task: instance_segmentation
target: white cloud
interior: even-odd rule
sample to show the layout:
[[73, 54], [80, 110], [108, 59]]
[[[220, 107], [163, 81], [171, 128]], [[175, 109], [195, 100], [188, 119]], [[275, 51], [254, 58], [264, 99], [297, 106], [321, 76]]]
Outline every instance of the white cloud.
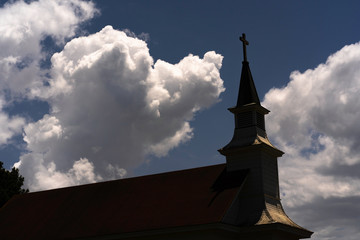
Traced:
[[[67, 171], [58, 171], [56, 163], [52, 161], [45, 163], [44, 158], [46, 158], [46, 154], [34, 153], [30, 153], [21, 156], [21, 161], [16, 164], [20, 169], [26, 169], [28, 173], [30, 168], [33, 174], [27, 181], [26, 185], [33, 191], [77, 185], [82, 184], [98, 182], [104, 179], [102, 177], [95, 173], [94, 164], [85, 158], [81, 158], [73, 163]], [[126, 172], [119, 173], [125, 175]]]
[[[0, 129], [0, 144], [6, 143], [23, 129], [27, 152], [20, 157], [20, 161], [16, 163], [26, 180], [26, 185], [32, 190], [37, 190], [122, 177], [126, 174], [126, 169], [135, 167], [142, 163], [149, 154], [164, 156], [172, 149], [192, 138], [193, 134], [190, 122], [198, 110], [209, 107], [218, 101], [220, 93], [224, 91], [223, 84], [219, 72], [222, 62], [222, 56], [213, 52], [206, 53], [203, 58], [197, 56], [189, 55], [176, 64], [170, 64], [161, 60], [153, 61], [146, 43], [150, 36], [144, 32], [137, 36], [129, 30], [118, 31], [108, 26], [98, 33], [88, 36], [74, 38], [79, 29], [79, 25], [94, 16], [97, 12], [92, 2], [76, 0], [40, 0], [28, 3], [21, 1], [7, 3], [0, 10], [0, 46], [2, 50], [0, 54], [0, 91], [7, 91], [7, 101], [27, 101], [35, 98], [47, 102], [50, 106], [50, 112], [37, 122], [26, 123], [22, 117], [9, 117], [6, 113], [0, 112], [0, 122], [4, 123]], [[59, 47], [64, 44], [64, 50], [51, 56], [51, 69], [41, 68], [41, 64], [51, 53], [45, 51], [43, 40], [50, 36]]]
[[[11, 1], [0, 8], [0, 51], [0, 91], [2, 95], [0, 101], [0, 144], [8, 144], [11, 138], [21, 133], [26, 123], [25, 118], [17, 116], [9, 116], [5, 108], [12, 105], [14, 101], [19, 102], [34, 98], [43, 88], [43, 82], [48, 80], [45, 76], [49, 70], [40, 67], [47, 56], [42, 43], [47, 37], [51, 37], [56, 44], [61, 45], [68, 39], [75, 36], [80, 24], [94, 16], [97, 12], [92, 2], [76, 0], [41, 0], [28, 3], [21, 1]], [[71, 184], [71, 181], [61, 180], [61, 175], [56, 170], [56, 163], [49, 161], [42, 165], [43, 159], [51, 153], [51, 144], [43, 144], [48, 141], [54, 144], [55, 140], [62, 136], [62, 128], [55, 116], [46, 115], [39, 122], [26, 125], [24, 139], [27, 144], [27, 150], [33, 153], [24, 155], [21, 159], [37, 159], [31, 161], [34, 165], [27, 168], [34, 168], [34, 177], [42, 176], [46, 171], [49, 177], [43, 184], [50, 186], [61, 186]], [[79, 164], [73, 164], [66, 176], [76, 179], [79, 171], [84, 175], [87, 182], [95, 179], [79, 168]], [[24, 166], [27, 164], [23, 161], [16, 166]], [[78, 180], [78, 184], [84, 180]]]
[[73, 167], [68, 171], [68, 175], [72, 180], [75, 179], [76, 183], [77, 184], [90, 183], [102, 180], [102, 178], [94, 173], [94, 167], [92, 163], [87, 160], [89, 159], [84, 158], [80, 158], [80, 160], [74, 162]]
[[40, 69], [39, 64], [46, 58], [46, 53], [42, 51], [41, 41], [50, 36], [56, 41], [60, 43], [70, 37], [74, 36], [79, 24], [92, 17], [96, 11], [92, 3], [75, 0], [63, 1], [51, 1], [42, 0], [29, 3], [23, 1], [19, 1], [7, 3], [0, 9], [0, 73], [0, 91], [1, 95], [0, 120], [0, 144], [6, 144], [16, 135], [21, 134], [22, 128], [26, 121], [23, 117], [15, 116], [10, 116], [3, 108], [12, 104], [14, 99], [18, 101], [28, 98], [33, 98], [37, 88], [39, 88], [43, 85], [45, 70]]
[[[24, 139], [27, 143], [29, 152], [21, 157], [20, 170], [32, 190], [42, 189], [95, 181], [99, 179], [105, 180], [122, 177], [126, 174], [126, 169], [132, 169], [142, 163], [149, 154], [164, 156], [168, 151], [191, 138], [193, 134], [190, 122], [198, 110], [209, 107], [218, 101], [220, 93], [224, 91], [223, 84], [219, 72], [222, 61], [222, 56], [213, 52], [206, 53], [203, 58], [197, 56], [189, 55], [176, 64], [171, 64], [161, 60], [154, 62], [145, 41], [128, 36], [125, 32], [114, 30], [110, 25], [99, 32], [88, 36], [76, 38], [67, 43], [62, 51], [53, 55], [50, 85], [38, 89], [38, 96], [49, 103], [52, 111], [37, 122], [28, 124], [25, 128]], [[74, 164], [74, 160], [81, 161], [81, 168]], [[39, 166], [30, 168], [24, 166]], [[56, 184], [52, 179], [57, 179]]]
[[148, 152], [154, 154], [159, 157], [166, 156], [168, 152], [168, 151], [177, 146], [181, 143], [185, 142], [189, 140], [193, 137], [193, 130], [190, 126], [189, 122], [184, 122], [183, 126], [177, 131], [176, 131], [174, 135], [163, 139], [163, 140], [158, 143], [150, 145], [148, 149]]
[[[285, 206], [308, 226], [316, 226], [313, 230], [317, 231], [314, 238], [331, 239], [331, 234], [340, 237], [334, 233], [340, 229], [336, 224], [340, 224], [343, 229], [353, 232], [356, 228], [353, 224], [341, 225], [342, 219], [335, 215], [322, 219], [322, 224], [318, 224], [319, 219], [315, 217], [318, 205], [334, 202], [349, 202], [342, 207], [346, 209], [352, 204], [355, 212], [360, 212], [358, 204], [353, 201], [360, 198], [360, 178], [358, 174], [350, 174], [356, 170], [360, 172], [360, 150], [359, 146], [360, 134], [359, 122], [360, 114], [358, 110], [360, 102], [360, 44], [356, 43], [345, 47], [329, 57], [327, 61], [314, 69], [310, 69], [302, 73], [295, 71], [290, 76], [290, 82], [284, 87], [280, 89], [272, 89], [266, 94], [263, 104], [272, 111], [267, 120], [268, 133], [274, 143], [286, 153], [279, 161], [281, 188]], [[299, 213], [304, 213], [308, 207], [309, 217]], [[352, 239], [359, 239], [360, 235], [356, 233]], [[334, 222], [328, 219], [332, 218], [339, 220]], [[346, 218], [348, 214], [341, 214]]]
[[74, 36], [78, 28], [79, 24], [93, 17], [97, 11], [92, 3], [78, 0], [55, 0], [53, 1], [43, 0], [28, 2], [18, 1], [5, 4], [0, 10], [0, 48], [2, 49], [0, 53], [0, 69], [2, 74], [0, 76], [0, 89], [11, 89], [11, 96], [24, 97], [34, 97], [37, 88], [43, 85], [45, 71], [39, 67], [41, 61], [45, 59], [46, 53], [42, 51], [42, 47], [41, 43], [46, 37], [51, 36], [59, 45], [67, 39]]
[[27, 124], [24, 129], [24, 140], [27, 144], [27, 148], [31, 151], [42, 152], [46, 152], [49, 150], [45, 143], [54, 139], [58, 139], [61, 137], [63, 130], [57, 118], [53, 116], [45, 115], [42, 119], [37, 122]]
[[17, 116], [14, 116], [10, 117], [7, 113], [3, 112], [3, 109], [6, 103], [4, 99], [0, 96], [0, 145], [3, 144], [7, 144], [12, 137], [18, 134], [20, 134], [25, 123], [25, 119], [21, 117]]

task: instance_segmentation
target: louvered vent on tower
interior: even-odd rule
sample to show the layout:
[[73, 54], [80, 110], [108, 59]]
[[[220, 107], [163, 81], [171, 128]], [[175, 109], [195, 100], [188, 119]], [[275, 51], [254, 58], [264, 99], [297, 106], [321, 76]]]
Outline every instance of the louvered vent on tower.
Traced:
[[265, 124], [264, 115], [257, 112], [256, 113], [257, 123], [257, 127], [258, 127], [263, 130], [265, 131]]
[[247, 127], [252, 126], [254, 125], [253, 116], [253, 112], [241, 112], [243, 113], [238, 113], [237, 118], [237, 128], [243, 128]]

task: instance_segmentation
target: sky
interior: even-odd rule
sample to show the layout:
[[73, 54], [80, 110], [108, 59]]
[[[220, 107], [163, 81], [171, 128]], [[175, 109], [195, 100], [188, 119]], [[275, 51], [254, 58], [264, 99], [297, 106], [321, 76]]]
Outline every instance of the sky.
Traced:
[[360, 1], [147, 1], [131, 0], [119, 1], [41, 0], [36, 1], [0, 1], [0, 159], [6, 168], [18, 167], [25, 180], [25, 187], [35, 191], [223, 163], [226, 159], [216, 151], [231, 141], [234, 125], [233, 115], [226, 109], [235, 105], [238, 92], [242, 58], [242, 45], [238, 37], [245, 32], [249, 42], [247, 56], [262, 105], [271, 111], [266, 117], [267, 134], [274, 145], [286, 153], [278, 160], [282, 203], [287, 213], [296, 223], [315, 232], [312, 239], [323, 240], [337, 239], [360, 240], [360, 146], [359, 110], [360, 100]]

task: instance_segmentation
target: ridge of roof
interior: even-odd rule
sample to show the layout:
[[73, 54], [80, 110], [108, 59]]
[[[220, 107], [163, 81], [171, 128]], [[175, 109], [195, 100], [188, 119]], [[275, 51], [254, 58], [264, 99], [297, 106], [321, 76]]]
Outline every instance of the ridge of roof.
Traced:
[[[162, 175], [167, 175], [176, 173], [181, 172], [179, 173], [187, 171], [205, 168], [209, 168], [217, 166], [223, 166], [227, 165], [224, 163], [220, 163], [222, 164], [217, 164], [213, 165], [196, 167], [192, 168], [176, 170], [168, 172], [162, 172], [145, 175], [129, 177], [127, 177], [119, 179], [106, 180], [92, 183], [89, 183], [78, 185], [61, 187], [57, 188], [42, 190], [31, 192], [25, 193], [28, 194], [32, 194], [46, 192], [51, 191], [55, 191], [65, 189], [77, 188], [82, 187], [86, 187], [92, 185], [105, 184], [110, 182], [123, 181], [127, 181], [135, 179], [139, 179], [143, 178], [154, 177]], [[18, 196], [22, 196], [25, 194], [20, 194], [22, 195], [15, 195]]]

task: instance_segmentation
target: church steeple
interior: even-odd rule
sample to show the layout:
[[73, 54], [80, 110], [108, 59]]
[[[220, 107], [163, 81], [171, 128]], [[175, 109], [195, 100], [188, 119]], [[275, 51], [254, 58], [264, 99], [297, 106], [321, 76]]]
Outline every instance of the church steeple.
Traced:
[[[247, 59], [246, 46], [249, 44], [244, 33], [240, 39], [243, 43], [243, 49], [244, 59], [242, 63], [242, 69], [240, 82], [239, 93], [236, 106], [228, 109], [235, 116], [235, 125], [233, 138], [226, 146], [218, 150], [222, 154], [226, 156], [226, 171], [235, 174], [242, 171], [247, 171], [248, 174], [242, 190], [239, 194], [238, 200], [233, 203], [234, 212], [239, 213], [224, 216], [224, 221], [240, 226], [253, 226], [260, 229], [265, 226], [270, 231], [269, 238], [282, 240], [295, 239], [310, 237], [311, 232], [299, 226], [290, 219], [285, 213], [281, 204], [280, 197], [278, 174], [277, 158], [282, 156], [284, 153], [272, 145], [267, 136], [265, 125], [265, 117], [270, 111], [262, 106], [259, 99]], [[281, 230], [276, 226], [286, 226]]]
[[218, 151], [225, 156], [230, 152], [237, 151], [244, 147], [255, 145], [261, 145], [265, 144], [275, 155], [277, 157], [281, 156], [283, 152], [277, 149], [272, 145], [267, 137], [265, 126], [265, 115], [271, 112], [262, 106], [259, 99], [247, 59], [247, 51], [246, 46], [250, 44], [246, 39], [245, 33], [240, 38], [243, 44], [243, 53], [244, 59], [242, 63], [242, 67], [239, 90], [237, 102], [236, 106], [228, 109], [231, 112], [235, 115], [235, 124], [234, 135], [229, 144]]

